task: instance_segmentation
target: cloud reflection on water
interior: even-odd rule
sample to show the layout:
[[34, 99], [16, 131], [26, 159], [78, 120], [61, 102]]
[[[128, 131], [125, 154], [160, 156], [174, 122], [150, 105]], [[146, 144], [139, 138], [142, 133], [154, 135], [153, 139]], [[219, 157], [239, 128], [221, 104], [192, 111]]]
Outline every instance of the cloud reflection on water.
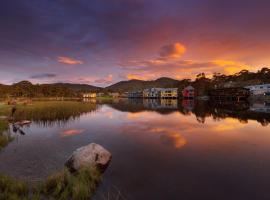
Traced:
[[86, 130], [84, 129], [70, 129], [62, 131], [60, 135], [62, 136], [60, 137], [68, 137], [80, 134], [84, 132]]

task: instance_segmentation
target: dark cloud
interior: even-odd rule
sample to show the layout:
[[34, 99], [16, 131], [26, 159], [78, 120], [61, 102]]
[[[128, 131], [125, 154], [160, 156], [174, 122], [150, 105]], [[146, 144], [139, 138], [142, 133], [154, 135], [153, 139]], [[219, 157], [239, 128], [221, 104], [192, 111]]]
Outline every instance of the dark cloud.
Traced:
[[39, 79], [50, 78], [54, 78], [58, 76], [57, 74], [49, 73], [44, 73], [40, 74], [33, 75], [29, 78], [34, 79]]
[[165, 45], [162, 48], [161, 46], [160, 54], [161, 58], [178, 58], [182, 56], [186, 51], [186, 47], [182, 44], [178, 42], [177, 43]]
[[[58, 63], [55, 58], [64, 57], [80, 59], [83, 63], [76, 68], [65, 71], [65, 79], [75, 76], [79, 77], [91, 74], [99, 77], [102, 83], [102, 77], [106, 77], [108, 73], [115, 75], [122, 73], [116, 63], [125, 60], [129, 61], [138, 59], [145, 60], [153, 58], [157, 49], [165, 44], [173, 44], [162, 47], [160, 57], [177, 57], [185, 56], [192, 60], [206, 60], [221, 59], [268, 64], [269, 60], [270, 42], [269, 38], [270, 32], [270, 1], [264, 0], [144, 0], [29, 0], [2, 0], [0, 8], [0, 78], [6, 81], [15, 79], [16, 74], [20, 73], [23, 79], [29, 77], [29, 72], [36, 74], [43, 72], [59, 74], [63, 71], [63, 65]], [[187, 47], [187, 51], [183, 56], [184, 50], [175, 46], [175, 41], [180, 41]]]

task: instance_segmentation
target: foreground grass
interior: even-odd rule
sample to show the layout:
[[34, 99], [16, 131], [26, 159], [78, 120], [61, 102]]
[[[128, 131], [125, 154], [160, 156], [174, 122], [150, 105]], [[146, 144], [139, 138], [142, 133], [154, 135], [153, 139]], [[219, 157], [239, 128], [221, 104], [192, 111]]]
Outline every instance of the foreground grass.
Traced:
[[23, 199], [27, 199], [28, 197], [29, 190], [27, 184], [21, 181], [17, 180], [15, 180], [5, 175], [0, 175], [0, 200], [4, 200], [8, 199], [15, 200]]
[[101, 180], [101, 173], [96, 169], [85, 168], [75, 173], [70, 173], [67, 168], [47, 178], [45, 182], [33, 188], [30, 188], [27, 183], [13, 179], [9, 177], [4, 175], [0, 175], [0, 200], [9, 199], [13, 199], [15, 200], [20, 199], [31, 200], [29, 199], [36, 200], [44, 199], [65, 200], [71, 199], [74, 200], [86, 200], [92, 197], [96, 189], [98, 184]]
[[100, 182], [101, 178], [101, 174], [98, 170], [92, 169], [82, 169], [74, 174], [72, 174], [66, 169], [64, 169], [64, 170], [48, 178], [46, 182], [45, 181], [44, 189], [43, 193], [48, 196], [52, 197], [56, 199], [68, 199], [70, 198], [76, 200], [80, 200], [89, 199], [94, 193], [96, 189], [98, 183]]

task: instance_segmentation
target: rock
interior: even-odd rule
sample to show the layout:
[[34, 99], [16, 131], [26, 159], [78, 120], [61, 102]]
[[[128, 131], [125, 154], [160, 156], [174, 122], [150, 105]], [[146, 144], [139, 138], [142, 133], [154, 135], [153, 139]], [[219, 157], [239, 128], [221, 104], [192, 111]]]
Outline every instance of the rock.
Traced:
[[111, 153], [100, 145], [93, 143], [90, 144], [82, 147], [73, 152], [72, 154], [65, 164], [70, 170], [71, 171], [77, 171], [82, 168], [85, 167], [96, 168], [102, 171], [104, 171], [108, 166], [112, 157]]

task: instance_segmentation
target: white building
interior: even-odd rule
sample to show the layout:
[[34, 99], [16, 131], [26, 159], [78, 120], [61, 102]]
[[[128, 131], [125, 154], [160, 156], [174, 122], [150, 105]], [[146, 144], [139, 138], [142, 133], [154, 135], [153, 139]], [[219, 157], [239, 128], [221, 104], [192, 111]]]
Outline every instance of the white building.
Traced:
[[161, 92], [160, 97], [163, 98], [177, 98], [178, 96], [178, 88], [165, 88], [161, 90]]
[[146, 98], [160, 98], [160, 93], [162, 89], [163, 88], [150, 88], [148, 89], [144, 89], [143, 92], [143, 97]]
[[270, 91], [270, 84], [263, 84], [259, 85], [255, 85], [247, 86], [245, 88], [249, 89], [252, 96], [253, 95], [269, 95]]
[[150, 89], [145, 89], [143, 92], [143, 97], [146, 98], [177, 98], [178, 96], [178, 89], [176, 88], [148, 88]]

